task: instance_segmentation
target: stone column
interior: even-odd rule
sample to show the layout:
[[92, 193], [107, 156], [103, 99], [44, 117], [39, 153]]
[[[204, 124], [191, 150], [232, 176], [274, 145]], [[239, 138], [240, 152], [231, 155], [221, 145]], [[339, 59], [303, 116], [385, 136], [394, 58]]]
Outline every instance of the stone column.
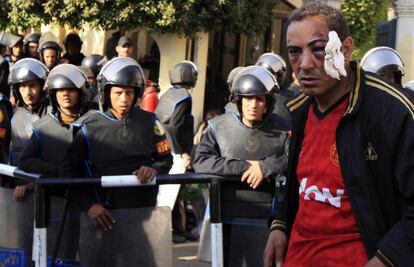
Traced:
[[400, 0], [396, 2], [397, 23], [396, 42], [396, 49], [402, 58], [405, 64], [406, 73], [403, 79], [403, 84], [410, 80], [414, 80], [414, 21], [414, 0]]

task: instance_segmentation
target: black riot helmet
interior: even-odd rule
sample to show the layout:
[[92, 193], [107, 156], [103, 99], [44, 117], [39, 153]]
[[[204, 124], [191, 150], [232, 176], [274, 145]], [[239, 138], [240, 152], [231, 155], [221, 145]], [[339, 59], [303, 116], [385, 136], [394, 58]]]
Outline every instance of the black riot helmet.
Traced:
[[63, 43], [65, 47], [66, 50], [67, 48], [67, 46], [69, 42], [73, 42], [78, 43], [80, 47], [81, 47], [83, 43], [80, 37], [77, 33], [73, 32], [71, 33], [69, 33], [65, 38], [63, 42]]
[[228, 88], [230, 92], [229, 101], [232, 101], [234, 98], [234, 91], [232, 90], [233, 88], [232, 86], [234, 79], [239, 72], [243, 69], [245, 68], [243, 67], [237, 67], [232, 70], [231, 70], [229, 74], [226, 82], [228, 86]]
[[180, 85], [185, 86], [194, 87], [197, 81], [198, 72], [198, 68], [197, 67], [193, 62], [189, 61], [183, 61], [177, 64], [169, 71], [170, 81], [172, 85]]
[[402, 77], [405, 73], [404, 63], [399, 54], [393, 49], [389, 47], [382, 46], [380, 47], [376, 47], [366, 52], [361, 61], [361, 67], [366, 71], [372, 72], [377, 74], [383, 76], [388, 73], [395, 73], [395, 78], [394, 82], [400, 85], [402, 81]]
[[110, 104], [109, 94], [110, 96], [110, 90], [112, 86], [131, 87], [135, 88], [135, 97], [133, 103], [134, 106], [136, 102], [139, 95], [140, 96], [142, 92], [145, 87], [145, 80], [144, 73], [141, 67], [138, 62], [131, 58], [127, 57], [116, 57], [106, 63], [102, 68], [97, 78], [99, 100], [104, 111], [109, 108]]
[[61, 56], [61, 48], [58, 43], [57, 43], [53, 41], [47, 41], [40, 44], [39, 49], [39, 57], [42, 62], [44, 62], [43, 54], [44, 50], [49, 49], [54, 49], [56, 52], [56, 65], [60, 62]]
[[261, 55], [255, 65], [262, 66], [273, 74], [277, 80], [279, 86], [281, 86], [285, 83], [287, 75], [287, 65], [284, 59], [280, 56], [276, 54], [272, 53], [266, 53]]
[[43, 63], [38, 60], [31, 58], [25, 58], [16, 62], [13, 66], [11, 70], [11, 76], [10, 76], [12, 87], [13, 93], [17, 100], [18, 100], [18, 104], [23, 104], [21, 94], [20, 96], [19, 87], [20, 83], [34, 80], [38, 80], [42, 89], [48, 74], [48, 69]]
[[102, 66], [99, 64], [104, 57], [104, 56], [97, 54], [93, 54], [89, 56], [86, 56], [82, 61], [81, 66], [86, 67], [88, 67], [93, 73], [96, 78]]
[[41, 37], [41, 34], [36, 32], [34, 32], [26, 35], [23, 40], [23, 50], [25, 55], [28, 55], [28, 49], [29, 43], [35, 43], [39, 44], [39, 41]]
[[63, 64], [57, 66], [50, 71], [48, 78], [45, 85], [45, 90], [48, 90], [50, 100], [54, 111], [57, 111], [59, 107], [56, 98], [56, 90], [61, 89], [78, 89], [80, 98], [81, 106], [85, 106], [86, 102], [89, 98], [89, 90], [88, 92], [90, 86], [87, 78], [83, 72], [79, 68], [74, 65], [70, 64]]
[[236, 76], [233, 82], [233, 89], [235, 96], [235, 101], [238, 107], [239, 113], [242, 114], [241, 101], [244, 96], [260, 96], [265, 95], [267, 100], [267, 111], [264, 117], [268, 116], [273, 110], [275, 99], [275, 93], [279, 88], [277, 81], [271, 72], [262, 67], [258, 66], [249, 66], [240, 71]]

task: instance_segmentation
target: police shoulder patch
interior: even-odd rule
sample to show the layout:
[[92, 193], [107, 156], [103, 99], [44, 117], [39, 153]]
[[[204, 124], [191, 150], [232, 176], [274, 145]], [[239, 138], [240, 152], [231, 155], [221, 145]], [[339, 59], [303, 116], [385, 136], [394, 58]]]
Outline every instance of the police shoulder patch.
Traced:
[[159, 136], [163, 136], [165, 133], [163, 128], [159, 120], [156, 120], [155, 122], [154, 129], [154, 133]]
[[170, 146], [167, 140], [165, 139], [157, 143], [156, 144], [156, 149], [158, 154], [160, 155], [164, 155], [170, 153], [171, 149], [170, 150]]

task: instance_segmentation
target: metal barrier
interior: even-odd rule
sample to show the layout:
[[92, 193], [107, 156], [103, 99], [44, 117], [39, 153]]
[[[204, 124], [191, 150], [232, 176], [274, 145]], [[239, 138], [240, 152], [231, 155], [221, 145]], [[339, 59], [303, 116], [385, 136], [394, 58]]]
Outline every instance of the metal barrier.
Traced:
[[[134, 175], [114, 176], [106, 176], [99, 178], [82, 177], [78, 178], [41, 178], [42, 175], [25, 172], [15, 167], [4, 164], [0, 164], [0, 174], [32, 182], [35, 182], [34, 213], [35, 220], [34, 247], [35, 252], [34, 257], [36, 267], [47, 267], [47, 247], [46, 243], [47, 237], [47, 223], [48, 221], [46, 209], [46, 188], [60, 186], [64, 187], [79, 186], [86, 186], [95, 185], [105, 187], [120, 187], [143, 186]], [[212, 267], [223, 267], [223, 247], [222, 224], [220, 200], [221, 200], [220, 191], [220, 183], [226, 181], [234, 181], [240, 177], [232, 177], [209, 174], [189, 173], [185, 174], [173, 174], [175, 175], [160, 174], [148, 185], [202, 183], [210, 183], [210, 207], [211, 229], [212, 255]], [[54, 260], [51, 264], [54, 265]]]

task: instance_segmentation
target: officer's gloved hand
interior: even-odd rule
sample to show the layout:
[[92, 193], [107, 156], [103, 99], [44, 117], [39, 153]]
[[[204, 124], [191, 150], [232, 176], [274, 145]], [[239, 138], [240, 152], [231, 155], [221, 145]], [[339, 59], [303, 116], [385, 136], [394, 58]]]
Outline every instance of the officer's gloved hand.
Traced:
[[150, 167], [145, 166], [141, 166], [138, 170], [135, 170], [132, 174], [136, 176], [140, 181], [142, 184], [146, 184], [152, 181], [157, 174], [157, 171], [154, 169]]
[[251, 188], [256, 189], [262, 182], [264, 178], [260, 167], [259, 161], [247, 161], [251, 164], [249, 168], [242, 174], [241, 181], [244, 182], [248, 183]]
[[96, 225], [101, 227], [103, 230], [107, 231], [113, 228], [112, 227], [112, 226], [115, 222], [115, 220], [108, 210], [105, 209], [101, 204], [95, 203], [89, 209], [87, 213], [90, 219], [94, 221]]

